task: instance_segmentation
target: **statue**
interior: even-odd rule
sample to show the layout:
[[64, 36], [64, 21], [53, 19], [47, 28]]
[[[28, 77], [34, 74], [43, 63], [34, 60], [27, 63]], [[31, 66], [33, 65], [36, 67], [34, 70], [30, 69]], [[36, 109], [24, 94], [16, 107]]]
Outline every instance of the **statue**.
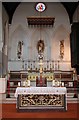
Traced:
[[17, 49], [17, 53], [18, 59], [20, 59], [22, 54], [22, 49], [23, 41], [19, 41], [18, 44]]
[[37, 44], [37, 47], [38, 53], [43, 53], [44, 51], [44, 41], [43, 40], [39, 40]]

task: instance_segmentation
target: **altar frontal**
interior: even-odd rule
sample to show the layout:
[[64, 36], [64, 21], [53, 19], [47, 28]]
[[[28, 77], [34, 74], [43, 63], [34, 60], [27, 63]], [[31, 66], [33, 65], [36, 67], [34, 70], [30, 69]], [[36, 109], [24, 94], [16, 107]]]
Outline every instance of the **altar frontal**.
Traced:
[[17, 99], [17, 106], [16, 106], [18, 111], [20, 111], [25, 110], [25, 111], [29, 110], [33, 109], [31, 110], [35, 110], [38, 109], [36, 110], [46, 109], [51, 110], [49, 109], [56, 110], [61, 110], [65, 111], [67, 110], [66, 99], [66, 88], [64, 87], [25, 87], [27, 88], [23, 87], [19, 87], [16, 89], [15, 96]]

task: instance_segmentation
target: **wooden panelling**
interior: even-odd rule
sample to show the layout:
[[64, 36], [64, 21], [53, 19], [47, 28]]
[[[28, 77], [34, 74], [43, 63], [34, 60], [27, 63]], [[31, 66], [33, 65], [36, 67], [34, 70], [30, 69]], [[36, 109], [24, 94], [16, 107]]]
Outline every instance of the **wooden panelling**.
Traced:
[[55, 18], [53, 17], [39, 17], [41, 16], [37, 17], [36, 16], [34, 17], [29, 17], [27, 18], [28, 24], [29, 25], [38, 25], [36, 26], [40, 25], [44, 25], [42, 26], [47, 25], [52, 25], [53, 27], [54, 21]]

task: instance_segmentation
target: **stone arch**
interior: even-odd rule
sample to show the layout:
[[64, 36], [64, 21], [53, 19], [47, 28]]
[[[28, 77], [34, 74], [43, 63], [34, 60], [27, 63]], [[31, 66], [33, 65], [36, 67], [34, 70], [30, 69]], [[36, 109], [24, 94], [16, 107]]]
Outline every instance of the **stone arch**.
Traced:
[[[60, 57], [59, 59], [60, 53], [60, 42], [58, 41], [63, 40], [64, 40], [64, 45], [65, 43], [64, 50], [65, 48], [64, 52], [66, 53], [67, 50], [68, 54], [70, 51], [70, 43], [69, 38], [70, 40], [69, 34], [70, 36], [70, 30], [69, 32], [63, 24], [62, 24], [58, 26], [55, 30], [52, 35], [52, 44], [51, 42], [52, 47], [52, 55], [51, 55], [53, 60], [54, 57], [56, 61], [58, 59], [59, 61]], [[54, 49], [56, 51], [53, 52]], [[65, 55], [66, 56], [68, 55], [65, 54]], [[67, 58], [67, 57], [63, 57], [66, 58]], [[57, 49], [55, 49], [55, 48], [56, 48]]]
[[[31, 45], [36, 45], [37, 41], [41, 39], [44, 40], [45, 44], [46, 47], [49, 44], [49, 41], [48, 40], [51, 40], [49, 39], [50, 37], [45, 28], [43, 28], [41, 29], [41, 36], [40, 36], [40, 28], [35, 29], [34, 32], [32, 34], [31, 38], [32, 38], [33, 40], [31, 41]], [[34, 39], [33, 39], [34, 38]]]
[[[46, 56], [47, 56], [49, 50], [50, 44], [51, 44], [51, 39], [47, 30], [46, 30], [47, 28], [41, 28], [41, 37], [40, 37], [40, 28], [36, 28], [32, 34], [31, 39], [33, 39], [31, 40], [31, 45], [30, 46], [32, 46], [32, 52], [33, 52], [33, 54], [36, 54], [36, 59], [38, 55], [38, 51], [37, 51], [37, 44], [40, 39], [41, 38], [41, 40], [43, 40], [45, 45], [45, 49], [44, 49], [44, 57], [46, 59]], [[34, 55], [35, 56], [35, 55]]]
[[21, 37], [25, 35], [26, 34], [27, 34], [25, 30], [21, 24], [18, 24], [15, 28], [11, 34], [10, 38], [11, 37], [12, 39], [13, 36], [17, 36], [16, 37], [20, 35]]
[[53, 33], [52, 38], [58, 39], [62, 40], [60, 39], [64, 39], [69, 36], [70, 32], [71, 31], [67, 31], [69, 30], [62, 24], [58, 26]]
[[[14, 58], [17, 58], [17, 46], [19, 41], [23, 41], [24, 44], [25, 42], [25, 40], [29, 37], [26, 37], [26, 34], [28, 36], [27, 33], [22, 26], [22, 25], [19, 24], [16, 28], [12, 33], [10, 37], [9, 46], [9, 50], [10, 48], [9, 55], [11, 56], [9, 56], [11, 60], [13, 54]], [[25, 43], [24, 45], [26, 46]], [[24, 46], [23, 45], [23, 47], [24, 47]], [[15, 52], [14, 53], [14, 51], [15, 51]]]

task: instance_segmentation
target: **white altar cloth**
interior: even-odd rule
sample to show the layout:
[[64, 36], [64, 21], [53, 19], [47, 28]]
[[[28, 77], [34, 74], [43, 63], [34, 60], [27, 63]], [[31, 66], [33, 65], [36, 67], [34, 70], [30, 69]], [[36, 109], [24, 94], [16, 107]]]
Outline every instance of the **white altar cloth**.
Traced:
[[15, 97], [18, 97], [19, 93], [20, 95], [23, 94], [66, 94], [67, 92], [67, 91], [66, 87], [18, 87], [16, 88]]

